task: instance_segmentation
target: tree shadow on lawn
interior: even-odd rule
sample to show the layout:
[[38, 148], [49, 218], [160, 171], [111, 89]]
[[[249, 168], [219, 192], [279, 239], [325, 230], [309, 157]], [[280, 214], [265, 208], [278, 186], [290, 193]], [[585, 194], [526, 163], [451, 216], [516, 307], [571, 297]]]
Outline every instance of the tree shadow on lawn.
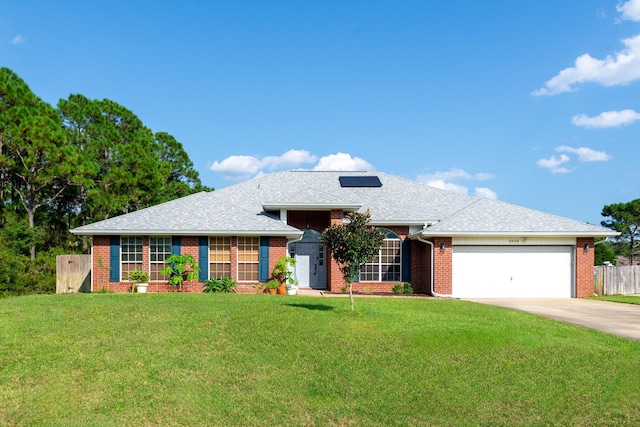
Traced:
[[309, 309], [307, 310], [326, 311], [330, 311], [335, 309], [335, 307], [322, 304], [310, 304], [290, 303], [285, 304], [285, 305], [293, 307], [302, 308]]

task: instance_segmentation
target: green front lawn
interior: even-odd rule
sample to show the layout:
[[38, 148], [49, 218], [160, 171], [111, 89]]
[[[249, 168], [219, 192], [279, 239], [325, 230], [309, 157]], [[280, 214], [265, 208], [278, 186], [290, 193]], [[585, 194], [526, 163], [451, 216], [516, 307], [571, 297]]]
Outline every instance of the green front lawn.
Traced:
[[164, 294], [98, 294], [20, 297], [0, 301], [0, 425], [7, 426], [197, 426], [208, 425], [259, 426], [360, 426], [383, 425], [414, 426], [640, 426], [640, 343], [512, 310], [455, 300], [372, 298], [356, 298], [356, 314], [349, 312], [348, 299], [257, 295], [168, 293]]

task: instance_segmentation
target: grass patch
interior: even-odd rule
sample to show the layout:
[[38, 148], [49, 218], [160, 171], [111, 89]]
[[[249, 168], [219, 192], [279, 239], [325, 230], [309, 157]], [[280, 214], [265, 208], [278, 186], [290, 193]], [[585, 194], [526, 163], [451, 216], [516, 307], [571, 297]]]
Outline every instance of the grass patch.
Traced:
[[81, 426], [305, 425], [531, 426], [536, 425], [607, 426], [640, 425], [640, 343], [503, 308], [452, 300], [410, 299], [358, 299], [355, 313], [350, 313], [347, 299], [288, 296], [168, 293], [164, 294], [102, 294], [35, 296], [0, 300], [0, 425]]
[[640, 296], [630, 296], [614, 295], [612, 296], [597, 296], [589, 297], [589, 299], [599, 300], [603, 301], [607, 301], [623, 303], [640, 305]]

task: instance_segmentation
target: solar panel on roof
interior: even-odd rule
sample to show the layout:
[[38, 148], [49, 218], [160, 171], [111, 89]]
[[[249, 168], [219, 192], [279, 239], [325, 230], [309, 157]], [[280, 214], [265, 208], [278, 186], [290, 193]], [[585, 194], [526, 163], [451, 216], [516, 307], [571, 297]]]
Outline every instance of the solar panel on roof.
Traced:
[[378, 176], [340, 176], [339, 180], [341, 187], [381, 187], [382, 184]]

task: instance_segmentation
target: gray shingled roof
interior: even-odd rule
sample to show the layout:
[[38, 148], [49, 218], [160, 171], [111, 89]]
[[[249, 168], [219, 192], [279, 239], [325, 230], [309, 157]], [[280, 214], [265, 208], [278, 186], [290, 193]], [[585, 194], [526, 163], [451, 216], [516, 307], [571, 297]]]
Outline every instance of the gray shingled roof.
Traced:
[[[501, 233], [524, 233], [585, 235], [592, 236], [613, 234], [610, 230], [580, 222], [493, 200], [475, 198], [434, 188], [417, 182], [377, 172], [330, 172], [288, 171], [268, 175], [208, 193], [204, 192], [74, 229], [71, 233], [88, 235], [99, 234], [171, 234], [194, 235], [213, 234], [300, 235], [300, 231], [265, 213], [265, 208], [290, 206], [296, 209], [328, 209], [333, 206], [347, 209], [370, 210], [371, 223], [375, 225], [412, 225], [419, 228], [432, 224], [423, 230], [424, 235], [440, 235]], [[345, 175], [378, 175], [383, 187], [361, 188], [341, 188], [337, 177]]]
[[612, 230], [518, 206], [496, 200], [484, 199], [477, 199], [473, 203], [439, 222], [424, 229], [421, 233], [425, 236], [477, 235], [524, 234], [550, 235], [607, 236], [618, 235]]

